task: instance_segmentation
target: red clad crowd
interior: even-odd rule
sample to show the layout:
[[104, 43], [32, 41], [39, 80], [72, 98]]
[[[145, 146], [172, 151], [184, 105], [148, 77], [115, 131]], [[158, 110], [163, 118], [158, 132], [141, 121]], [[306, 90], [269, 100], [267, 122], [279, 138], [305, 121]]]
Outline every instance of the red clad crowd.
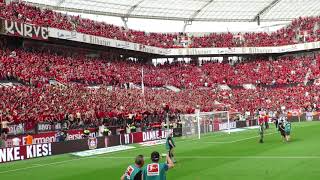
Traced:
[[[172, 113], [193, 113], [195, 107], [200, 106], [202, 111], [222, 110], [226, 107], [243, 112], [249, 111], [253, 113], [257, 108], [261, 107], [271, 110], [278, 110], [282, 105], [289, 109], [299, 109], [319, 104], [320, 86], [302, 86], [275, 88], [271, 89], [267, 88], [258, 88], [254, 90], [249, 90], [239, 89], [228, 91], [218, 91], [195, 89], [184, 90], [178, 93], [171, 91], [146, 89], [144, 96], [140, 90], [135, 90], [117, 89], [112, 91], [102, 88], [94, 90], [89, 89], [79, 86], [71, 86], [66, 89], [46, 85], [42, 88], [38, 88], [26, 86], [21, 86], [14, 88], [5, 87], [0, 88], [0, 108], [2, 111], [0, 118], [17, 122], [27, 122], [33, 124], [36, 122], [50, 122], [54, 121], [61, 122], [67, 117], [72, 122], [77, 120], [77, 123], [95, 123], [95, 120], [106, 118], [123, 117], [127, 117], [131, 114], [134, 114], [135, 120], [140, 120], [147, 115], [159, 115], [163, 114], [163, 104], [168, 103]], [[223, 105], [216, 104], [221, 102]]]
[[[320, 87], [313, 85], [304, 86], [303, 83], [318, 78], [320, 74], [319, 68], [320, 56], [284, 56], [273, 60], [263, 59], [247, 61], [233, 65], [225, 63], [205, 63], [200, 66], [193, 64], [168, 64], [157, 66], [125, 61], [110, 61], [106, 58], [87, 58], [84, 54], [72, 55], [59, 55], [45, 51], [28, 51], [21, 49], [17, 49], [13, 52], [5, 49], [0, 51], [0, 80], [13, 79], [21, 82], [27, 86], [9, 87], [0, 87], [0, 120], [6, 119], [17, 123], [26, 122], [31, 129], [37, 122], [50, 121], [62, 121], [66, 119], [82, 124], [94, 124], [96, 119], [134, 116], [135, 120], [139, 121], [150, 115], [163, 115], [163, 105], [168, 104], [172, 113], [193, 113], [195, 107], [199, 105], [203, 111], [221, 110], [226, 107], [242, 112], [249, 111], [253, 112], [259, 107], [274, 110], [284, 106], [288, 109], [298, 109], [319, 104]], [[299, 42], [308, 42], [317, 41], [320, 34], [319, 26], [320, 18], [316, 17], [308, 18], [298, 18], [286, 27], [270, 34], [264, 33], [253, 33], [237, 34], [225, 33], [219, 34], [213, 33], [200, 37], [178, 33], [174, 34], [144, 33], [140, 31], [130, 30], [104, 23], [81, 18], [77, 16], [68, 16], [49, 10], [41, 9], [20, 3], [12, 3], [7, 5], [0, 4], [0, 18], [69, 30], [74, 30], [84, 33], [165, 48], [182, 47], [181, 40], [189, 42], [189, 47], [230, 47], [253, 46], [270, 46], [291, 44]], [[218, 91], [217, 84], [226, 84], [232, 86], [240, 86], [247, 83], [259, 85], [256, 89], [249, 90], [236, 88], [229, 91]], [[144, 72], [144, 84], [146, 88], [144, 95], [138, 89], [119, 89], [126, 83], [141, 84], [141, 72], [142, 68]], [[170, 91], [160, 88], [155, 91], [154, 87], [160, 87], [170, 85], [183, 89], [179, 92]], [[65, 84], [67, 88], [63, 88], [49, 85], [50, 78]], [[88, 85], [102, 85], [102, 87], [94, 90], [87, 88]], [[112, 85], [114, 89], [110, 91], [105, 85]], [[289, 84], [293, 87], [285, 87]]]
[[183, 63], [177, 64], [168, 64], [156, 66], [149, 64], [143, 64], [130, 61], [125, 61], [111, 62], [102, 58], [88, 58], [83, 55], [72, 56], [58, 55], [45, 51], [31, 52], [19, 49], [13, 52], [9, 51], [0, 51], [0, 77], [4, 78], [9, 77], [13, 77], [21, 81], [40, 87], [44, 84], [48, 83], [51, 78], [62, 83], [70, 83], [75, 82], [88, 85], [94, 85], [99, 84], [120, 86], [126, 83], [141, 84], [142, 68], [144, 72], [144, 84], [149, 87], [160, 87], [169, 85], [181, 88], [213, 87], [217, 84], [225, 84], [233, 86], [241, 86], [244, 84], [269, 85], [282, 85], [296, 83], [303, 83], [306, 78], [313, 79], [319, 75], [319, 68], [317, 58], [320, 59], [320, 56], [316, 57], [302, 56], [303, 57], [286, 56], [273, 60], [258, 60], [239, 63], [235, 65], [231, 65], [227, 63], [206, 63], [201, 66]]
[[211, 33], [199, 36], [183, 33], [149, 33], [141, 31], [133, 30], [105, 23], [82, 18], [79, 16], [71, 16], [52, 11], [53, 10], [42, 9], [21, 3], [14, 2], [7, 5], [0, 3], [0, 18], [8, 19], [13, 21], [24, 22], [44, 26], [67, 30], [74, 30], [78, 32], [114, 39], [138, 43], [145, 45], [167, 48], [174, 48], [191, 47], [195, 48], [208, 47], [248, 47], [253, 46], [257, 47], [262, 46], [273, 46], [286, 45], [304, 42], [309, 42], [318, 41], [320, 37], [320, 31], [319, 27], [320, 17], [308, 17], [295, 19], [287, 26], [275, 32], [269, 33], [262, 32], [254, 33], [241, 33], [237, 34], [227, 33]]
[[[13, 52], [8, 50], [0, 51], [0, 79], [15, 79], [27, 84], [26, 86], [10, 87], [0, 87], [0, 100], [1, 118], [16, 122], [27, 121], [32, 125], [36, 122], [49, 121], [63, 121], [67, 115], [69, 120], [78, 119], [83, 121], [77, 123], [95, 123], [95, 119], [119, 117], [135, 114], [136, 120], [141, 120], [147, 114], [163, 114], [163, 104], [169, 104], [171, 112], [182, 113], [193, 113], [195, 108], [198, 104], [203, 111], [221, 110], [226, 107], [242, 112], [249, 111], [253, 112], [260, 107], [276, 110], [283, 105], [289, 109], [297, 109], [311, 105], [318, 104], [320, 92], [320, 87], [312, 85], [306, 86], [302, 85], [307, 76], [310, 79], [319, 77], [319, 62], [320, 58], [304, 56], [299, 57], [285, 56], [272, 61], [260, 60], [233, 65], [222, 63], [207, 63], [200, 66], [189, 64], [177, 64], [158, 66], [129, 62], [109, 62], [105, 59], [95, 58], [86, 58], [82, 55], [74, 56], [60, 56], [46, 51], [32, 52], [26, 50], [18, 49]], [[218, 91], [216, 84], [240, 85], [247, 83], [270, 85], [290, 85], [300, 83], [291, 87], [285, 87], [267, 88], [260, 86], [253, 90], [239, 89], [233, 89], [229, 91]], [[139, 89], [120, 89], [121, 84], [130, 83], [141, 84], [141, 68], [144, 68], [144, 81], [146, 88], [144, 96]], [[179, 93], [161, 88], [157, 90], [151, 88], [164, 85], [173, 85], [183, 89]], [[66, 84], [67, 88], [52, 86], [48, 84], [49, 79], [54, 79]], [[103, 85], [100, 89], [93, 90], [88, 88], [89, 83]], [[108, 90], [105, 85], [113, 85], [113, 90]]]

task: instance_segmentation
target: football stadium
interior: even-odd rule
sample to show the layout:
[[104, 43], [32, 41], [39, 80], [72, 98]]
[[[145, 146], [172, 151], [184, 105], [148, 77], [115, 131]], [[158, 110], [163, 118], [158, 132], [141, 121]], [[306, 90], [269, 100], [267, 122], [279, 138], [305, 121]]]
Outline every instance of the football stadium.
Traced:
[[319, 140], [320, 120], [320, 6], [320, 0], [136, 0], [0, 0], [0, 178], [16, 180], [86, 180], [90, 179], [153, 180], [200, 180], [205, 179], [228, 180], [254, 180], [261, 179], [284, 180], [319, 180], [320, 146]]

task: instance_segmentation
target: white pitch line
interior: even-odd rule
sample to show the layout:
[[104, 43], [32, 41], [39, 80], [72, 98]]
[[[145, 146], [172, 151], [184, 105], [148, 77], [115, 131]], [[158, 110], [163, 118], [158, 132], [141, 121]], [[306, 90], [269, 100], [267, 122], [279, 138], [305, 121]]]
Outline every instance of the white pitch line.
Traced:
[[[252, 136], [254, 137], [250, 137], [237, 140], [231, 141], [225, 141], [225, 142], [223, 141], [219, 142], [220, 141], [213, 142], [215, 141], [211, 142], [209, 141], [203, 142], [203, 141], [200, 143], [207, 143], [211, 144], [209, 143], [216, 144], [226, 144], [240, 142], [251, 139], [254, 139], [261, 136]], [[267, 133], [269, 134], [265, 134], [265, 136], [270, 135], [277, 134], [275, 133]]]
[[[320, 159], [320, 156], [179, 156], [178, 159]], [[93, 158], [102, 159], [132, 159], [132, 157], [128, 157], [124, 156], [122, 157], [95, 157]]]
[[69, 162], [80, 160], [92, 158], [93, 157], [86, 157], [82, 158], [75, 159], [60, 161], [51, 163], [39, 164], [34, 164], [34, 166], [27, 167], [14, 169], [5, 171], [0, 171], [0, 175], [1, 174], [12, 172], [16, 172], [17, 171], [31, 169], [41, 167], [53, 165], [64, 163]]

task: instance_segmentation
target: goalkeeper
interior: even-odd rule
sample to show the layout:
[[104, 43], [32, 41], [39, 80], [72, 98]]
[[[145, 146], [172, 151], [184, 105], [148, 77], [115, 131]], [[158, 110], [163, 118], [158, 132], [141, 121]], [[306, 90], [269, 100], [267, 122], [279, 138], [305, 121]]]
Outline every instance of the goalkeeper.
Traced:
[[259, 129], [259, 133], [260, 137], [259, 143], [264, 143], [264, 127], [263, 123], [260, 123]]
[[174, 140], [172, 136], [172, 132], [171, 134], [170, 132], [166, 140], [166, 148], [168, 151], [168, 152], [170, 159], [172, 159], [173, 162], [176, 163], [176, 161], [174, 157], [174, 152], [175, 144]]

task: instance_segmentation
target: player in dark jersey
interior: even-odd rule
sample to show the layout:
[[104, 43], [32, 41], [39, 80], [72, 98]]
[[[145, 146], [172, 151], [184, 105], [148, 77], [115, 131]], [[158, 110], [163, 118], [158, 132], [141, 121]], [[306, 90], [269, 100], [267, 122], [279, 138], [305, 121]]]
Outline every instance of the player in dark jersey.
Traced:
[[142, 180], [166, 180], [166, 172], [170, 169], [174, 167], [174, 164], [170, 158], [168, 154], [166, 157], [166, 162], [168, 163], [159, 163], [160, 158], [160, 154], [157, 152], [153, 152], [151, 155], [151, 157], [152, 163], [149, 164], [143, 168], [142, 175]]
[[133, 165], [128, 166], [127, 169], [123, 175], [122, 174], [121, 180], [141, 180], [142, 178], [142, 168], [144, 164], [144, 159], [143, 155], [138, 155], [135, 159], [135, 164]]
[[264, 125], [262, 124], [264, 124], [262, 121], [259, 127], [259, 132], [260, 138], [259, 143], [264, 143]]
[[170, 133], [167, 138], [166, 141], [166, 148], [168, 151], [169, 156], [172, 160], [175, 164], [176, 162], [176, 161], [174, 157], [174, 149], [176, 146], [174, 140], [172, 136], [172, 133]]
[[286, 136], [284, 122], [285, 121], [281, 120], [278, 125], [278, 129], [280, 133], [283, 138], [284, 141], [286, 141]]

